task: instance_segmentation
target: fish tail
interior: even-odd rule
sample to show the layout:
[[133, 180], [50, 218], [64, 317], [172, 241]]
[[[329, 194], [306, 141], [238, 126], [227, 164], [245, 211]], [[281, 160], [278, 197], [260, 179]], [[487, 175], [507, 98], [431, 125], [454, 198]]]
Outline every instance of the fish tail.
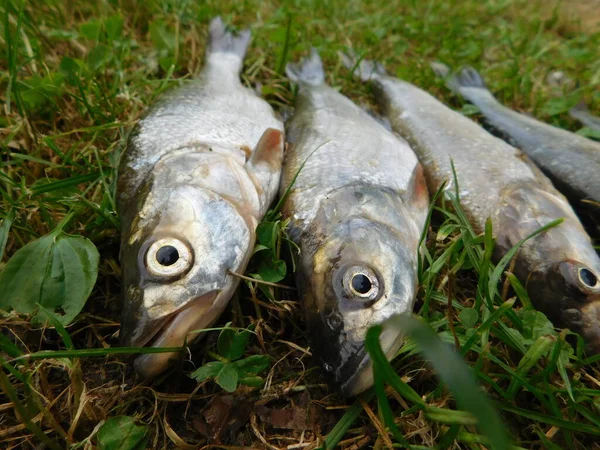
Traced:
[[448, 66], [440, 62], [432, 62], [430, 65], [433, 70], [439, 77], [444, 79], [447, 86], [455, 93], [464, 94], [462, 90], [464, 88], [478, 88], [484, 90], [488, 90], [482, 77], [475, 69], [469, 66], [464, 67], [459, 73], [451, 73]]
[[323, 84], [325, 80], [325, 76], [322, 61], [316, 49], [312, 48], [310, 56], [297, 63], [288, 63], [286, 66], [286, 74], [293, 82], [300, 83], [316, 86]]
[[385, 67], [380, 62], [364, 59], [358, 57], [354, 51], [350, 50], [347, 53], [339, 52], [339, 55], [345, 67], [352, 71], [354, 75], [358, 76], [364, 82], [386, 75]]
[[245, 29], [237, 34], [227, 31], [226, 27], [220, 16], [218, 16], [211, 21], [209, 27], [208, 51], [207, 56], [218, 53], [231, 54], [237, 56], [240, 60], [244, 59], [251, 37], [251, 33], [249, 29]]
[[582, 100], [570, 109], [569, 113], [588, 113], [589, 111], [584, 101]]

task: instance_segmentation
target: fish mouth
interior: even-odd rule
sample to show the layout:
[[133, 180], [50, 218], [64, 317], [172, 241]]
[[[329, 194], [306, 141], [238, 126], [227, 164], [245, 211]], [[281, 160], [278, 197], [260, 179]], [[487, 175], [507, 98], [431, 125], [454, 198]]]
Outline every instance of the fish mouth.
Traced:
[[581, 308], [580, 327], [580, 331], [586, 342], [586, 347], [588, 351], [596, 354], [600, 353], [600, 295], [593, 297], [590, 302]]
[[[335, 374], [336, 382], [340, 388], [341, 392], [344, 397], [352, 397], [358, 395], [374, 385], [373, 364], [371, 359], [364, 346], [361, 352], [362, 359], [355, 358], [343, 364]], [[403, 336], [400, 329], [397, 328], [392, 321], [388, 321], [383, 327], [380, 337], [380, 345], [388, 361], [394, 357], [402, 345], [403, 341]]]
[[[221, 293], [217, 291], [212, 291], [196, 298], [180, 309], [161, 319], [149, 322], [144, 326], [147, 330], [134, 339], [130, 345], [138, 347], [151, 347], [155, 348], [166, 347], [182, 347], [189, 338], [195, 338], [189, 334], [195, 331], [209, 326], [221, 312], [212, 306], [219, 303], [217, 298]], [[134, 360], [134, 367], [137, 373], [145, 378], [155, 377], [164, 371], [168, 366], [169, 360], [176, 356], [177, 352], [169, 352], [165, 353], [158, 353], [142, 354]]]

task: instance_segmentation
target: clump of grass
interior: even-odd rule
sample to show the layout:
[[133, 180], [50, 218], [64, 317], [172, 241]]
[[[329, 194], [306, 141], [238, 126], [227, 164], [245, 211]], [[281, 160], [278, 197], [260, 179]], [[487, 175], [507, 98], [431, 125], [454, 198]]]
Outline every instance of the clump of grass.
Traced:
[[[584, 98], [591, 111], [599, 114], [600, 99], [595, 93], [598, 84], [600, 32], [588, 18], [598, 12], [588, 11], [580, 24], [563, 13], [563, 6], [520, 0], [501, 2], [328, 2], [200, 2], [167, 0], [143, 5], [51, 0], [36, 3], [14, 0], [1, 4], [0, 89], [4, 113], [0, 118], [2, 154], [0, 165], [0, 271], [19, 249], [64, 225], [64, 234], [85, 236], [100, 252], [97, 281], [82, 312], [72, 322], [61, 324], [48, 310], [46, 323], [31, 323], [30, 317], [13, 311], [1, 314], [0, 443], [1, 448], [108, 446], [115, 436], [129, 435], [128, 448], [232, 444], [263, 448], [293, 448], [387, 446], [397, 441], [413, 448], [481, 448], [489, 443], [471, 415], [460, 410], [460, 395], [452, 395], [419, 354], [417, 339], [409, 339], [391, 365], [397, 376], [377, 399], [371, 391], [352, 403], [331, 392], [312, 360], [295, 291], [279, 287], [293, 285], [293, 261], [286, 257], [285, 223], [274, 213], [261, 226], [261, 246], [240, 293], [214, 330], [182, 356], [170, 372], [149, 383], [136, 378], [125, 354], [164, 350], [116, 348], [120, 314], [118, 246], [119, 219], [115, 210], [116, 167], [129, 131], [149, 103], [182, 78], [192, 76], [201, 67], [207, 20], [219, 14], [236, 27], [253, 26], [254, 36], [242, 79], [250, 86], [260, 83], [263, 95], [279, 110], [293, 104], [293, 94], [281, 68], [316, 45], [326, 64], [328, 81], [361, 104], [371, 102], [367, 88], [348, 78], [336, 55], [347, 46], [366, 48], [393, 73], [428, 90], [450, 104], [460, 107], [427, 67], [431, 59], [441, 59], [453, 66], [474, 64], [505, 104], [576, 132], [580, 127], [565, 113], [572, 103]], [[514, 445], [524, 448], [586, 448], [593, 445], [600, 431], [598, 357], [586, 357], [581, 340], [565, 330], [555, 330], [543, 315], [533, 310], [521, 285], [506, 266], [491, 264], [492, 230], [475, 236], [457, 205], [448, 200], [434, 209], [420, 268], [419, 314], [440, 339], [458, 351], [506, 424]], [[200, 382], [188, 376], [222, 357], [230, 364], [270, 355], [261, 387], [241, 386], [228, 396], [251, 409], [226, 410], [223, 389], [209, 376]], [[241, 355], [222, 355], [219, 334], [227, 321], [239, 329], [253, 329]], [[305, 431], [282, 427], [260, 411], [310, 411], [314, 418]], [[580, 85], [572, 92], [545, 83], [549, 71], [561, 70]], [[210, 417], [218, 417], [230, 425], [217, 431], [210, 423]], [[309, 393], [309, 407], [299, 407], [302, 393]]]

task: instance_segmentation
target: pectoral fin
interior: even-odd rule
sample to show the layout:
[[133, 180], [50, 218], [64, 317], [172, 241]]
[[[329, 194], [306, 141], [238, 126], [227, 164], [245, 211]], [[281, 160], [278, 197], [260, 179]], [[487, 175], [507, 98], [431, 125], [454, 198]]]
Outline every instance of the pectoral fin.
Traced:
[[285, 142], [284, 134], [281, 130], [270, 128], [264, 132], [246, 164], [248, 172], [252, 175], [261, 199], [261, 209], [265, 212], [267, 207], [272, 201], [278, 190], [284, 154]]
[[416, 166], [411, 178], [409, 185], [410, 192], [412, 195], [410, 200], [413, 207], [418, 211], [427, 211], [429, 202], [429, 193], [422, 165], [419, 162]]

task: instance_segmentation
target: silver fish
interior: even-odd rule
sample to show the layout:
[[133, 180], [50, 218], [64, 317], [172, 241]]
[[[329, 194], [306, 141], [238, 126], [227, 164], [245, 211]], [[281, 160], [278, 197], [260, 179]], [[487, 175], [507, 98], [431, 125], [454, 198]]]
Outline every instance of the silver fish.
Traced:
[[584, 103], [580, 103], [572, 108], [569, 112], [570, 115], [592, 130], [600, 132], [600, 117], [595, 116], [590, 113], [587, 107]]
[[[588, 340], [592, 349], [600, 350], [600, 260], [578, 218], [565, 198], [523, 153], [490, 134], [470, 119], [450, 109], [429, 94], [409, 83], [387, 75], [382, 65], [365, 60], [358, 65], [358, 74], [363, 81], [371, 81], [378, 101], [396, 131], [408, 140], [423, 165], [430, 190], [436, 190], [445, 182], [449, 182], [447, 189], [453, 189], [452, 160], [457, 174], [460, 202], [476, 232], [483, 233], [487, 219], [491, 217], [496, 240], [496, 262], [518, 242], [556, 219], [564, 218], [563, 222], [528, 240], [516, 255], [515, 274], [525, 286], [534, 305], [558, 325], [569, 327], [583, 334]], [[355, 59], [347, 56], [343, 59], [347, 67], [354, 67]]]
[[[284, 216], [291, 219], [289, 234], [301, 249], [297, 277], [298, 287], [305, 311], [312, 350], [337, 387], [347, 396], [356, 395], [373, 384], [372, 365], [364, 346], [367, 329], [397, 314], [412, 310], [416, 292], [418, 244], [428, 210], [428, 194], [422, 170], [415, 155], [408, 145], [347, 98], [326, 84], [321, 59], [314, 49], [311, 56], [299, 64], [288, 64], [286, 71], [288, 77], [299, 85], [295, 115], [285, 124], [289, 147], [284, 164], [281, 189], [282, 196], [292, 186], [283, 208]], [[401, 330], [384, 324], [380, 340], [383, 350], [389, 358], [394, 357], [402, 342]]]
[[[133, 132], [119, 167], [118, 205], [122, 220], [121, 258], [123, 274], [124, 305], [121, 338], [125, 345], [164, 347], [183, 345], [192, 331], [210, 326], [226, 307], [239, 281], [230, 272], [244, 272], [254, 246], [256, 227], [276, 194], [279, 185], [284, 145], [283, 124], [268, 104], [240, 82], [239, 75], [251, 34], [247, 29], [236, 36], [228, 32], [220, 18], [211, 21], [205, 65], [198, 77], [172, 90], [152, 106]], [[146, 378], [163, 372], [172, 353], [140, 355], [134, 363], [136, 370]]]
[[459, 94], [478, 107], [488, 123], [513, 145], [525, 152], [552, 180], [567, 195], [600, 203], [600, 144], [584, 137], [542, 122], [523, 114], [518, 113], [500, 104], [486, 87], [482, 78], [476, 70], [470, 67], [464, 68], [459, 74], [449, 75], [448, 67], [440, 63], [431, 65], [438, 75], [445, 77], [448, 88]]

